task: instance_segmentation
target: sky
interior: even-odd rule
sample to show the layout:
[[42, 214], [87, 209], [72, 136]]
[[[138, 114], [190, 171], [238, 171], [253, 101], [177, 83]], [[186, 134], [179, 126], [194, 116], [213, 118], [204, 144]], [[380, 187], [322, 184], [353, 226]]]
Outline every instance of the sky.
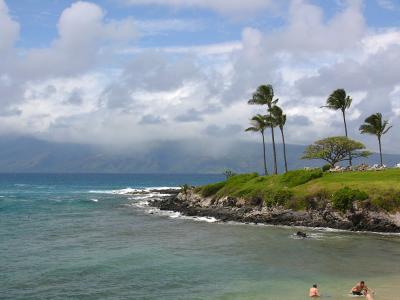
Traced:
[[252, 115], [265, 112], [261, 107], [246, 105], [259, 84], [272, 84], [280, 105], [287, 115], [286, 142], [292, 144], [308, 144], [325, 136], [343, 135], [344, 131], [340, 113], [320, 108], [332, 91], [343, 87], [354, 100], [347, 116], [350, 136], [365, 143], [368, 149], [376, 151], [378, 147], [375, 137], [359, 135], [358, 127], [369, 114], [380, 112], [394, 127], [383, 139], [384, 152], [400, 154], [400, 0], [117, 0], [83, 1], [59, 0], [0, 0], [0, 136], [30, 136], [51, 141], [89, 144], [118, 149], [146, 148], [160, 141], [202, 141], [212, 147], [240, 140], [259, 140], [258, 136], [244, 132]]

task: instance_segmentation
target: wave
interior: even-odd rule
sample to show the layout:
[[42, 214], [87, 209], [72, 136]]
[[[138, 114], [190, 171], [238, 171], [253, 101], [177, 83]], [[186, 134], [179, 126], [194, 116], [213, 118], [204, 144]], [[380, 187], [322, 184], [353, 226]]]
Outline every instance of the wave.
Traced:
[[[100, 194], [110, 194], [119, 195], [140, 194], [146, 194], [150, 195], [151, 192], [154, 192], [170, 190], [180, 189], [180, 187], [156, 187], [138, 188], [134, 188], [128, 187], [123, 189], [109, 190], [90, 190], [89, 193]], [[163, 195], [170, 195], [168, 194], [160, 194]], [[160, 196], [159, 192], [157, 195]]]
[[161, 197], [167, 197], [171, 195], [171, 194], [160, 193], [154, 192], [149, 192], [148, 194], [144, 194], [142, 193], [138, 194], [134, 194], [130, 193], [127, 195], [131, 196], [127, 199], [134, 200], [140, 200], [149, 199], [153, 199]]
[[148, 214], [161, 216], [168, 217], [172, 219], [180, 219], [196, 221], [203, 222], [212, 223], [219, 222], [219, 220], [213, 217], [208, 217], [190, 216], [186, 216], [179, 212], [174, 211], [162, 210], [159, 209], [155, 207], [150, 206], [150, 204], [149, 200], [145, 200], [137, 202], [136, 202], [129, 204], [127, 204], [127, 206], [139, 208], [144, 210], [144, 212]]
[[[246, 223], [234, 221], [229, 221], [225, 222], [221, 222], [221, 224], [226, 224], [230, 225], [243, 226], [267, 227], [287, 229], [294, 229], [298, 230], [299, 229], [306, 232], [310, 236], [318, 239], [323, 237], [330, 233], [347, 234], [354, 234], [365, 235], [369, 234], [372, 235], [389, 236], [387, 237], [393, 236], [400, 237], [400, 233], [390, 232], [384, 232], [362, 231], [354, 231], [342, 229], [338, 229], [326, 227], [317, 227], [297, 226], [283, 225], [279, 225], [260, 223], [252, 223], [250, 222]], [[342, 235], [333, 235], [337, 238], [342, 237]]]
[[154, 208], [147, 210], [146, 212], [150, 214], [154, 214], [168, 217], [172, 219], [178, 219], [195, 221], [200, 222], [214, 223], [219, 222], [219, 220], [213, 217], [206, 217], [190, 216], [186, 216], [180, 213], [181, 212], [168, 211], [164, 211]]

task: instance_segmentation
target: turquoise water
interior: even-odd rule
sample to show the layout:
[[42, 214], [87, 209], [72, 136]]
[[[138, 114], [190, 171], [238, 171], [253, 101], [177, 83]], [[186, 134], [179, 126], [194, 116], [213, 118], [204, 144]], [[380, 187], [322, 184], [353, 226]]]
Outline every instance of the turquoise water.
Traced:
[[313, 238], [304, 240], [294, 238], [293, 233], [298, 229], [264, 226], [229, 224], [181, 217], [177, 214], [156, 211], [146, 206], [146, 201], [152, 194], [139, 192], [135, 195], [127, 194], [128, 188], [178, 186], [185, 183], [200, 184], [220, 180], [221, 176], [211, 175], [0, 175], [0, 299], [285, 299], [290, 300], [307, 299], [306, 294], [311, 284], [317, 282], [326, 299], [349, 299], [347, 292], [356, 281], [364, 279], [376, 292], [376, 299], [400, 299], [398, 291], [400, 268], [400, 237], [379, 235], [307, 230]]

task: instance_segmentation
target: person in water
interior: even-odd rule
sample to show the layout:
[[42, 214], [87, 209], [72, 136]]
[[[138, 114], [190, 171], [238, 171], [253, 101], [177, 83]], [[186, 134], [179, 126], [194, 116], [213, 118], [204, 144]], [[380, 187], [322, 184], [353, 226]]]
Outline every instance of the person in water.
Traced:
[[317, 285], [318, 284], [314, 284], [312, 287], [311, 289], [310, 287], [309, 296], [313, 298], [320, 297], [319, 291]]
[[367, 286], [366, 286], [364, 281], [361, 281], [358, 283], [352, 288], [351, 293], [354, 295], [367, 295], [369, 292], [369, 290]]

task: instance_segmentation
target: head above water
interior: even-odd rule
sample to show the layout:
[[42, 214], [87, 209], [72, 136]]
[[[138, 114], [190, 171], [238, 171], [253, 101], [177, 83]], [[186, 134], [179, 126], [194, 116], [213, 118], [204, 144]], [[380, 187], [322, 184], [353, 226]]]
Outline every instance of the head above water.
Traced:
[[313, 284], [313, 288], [317, 288], [317, 284]]
[[365, 284], [365, 282], [364, 281], [360, 281], [360, 286], [362, 286], [362, 288]]

